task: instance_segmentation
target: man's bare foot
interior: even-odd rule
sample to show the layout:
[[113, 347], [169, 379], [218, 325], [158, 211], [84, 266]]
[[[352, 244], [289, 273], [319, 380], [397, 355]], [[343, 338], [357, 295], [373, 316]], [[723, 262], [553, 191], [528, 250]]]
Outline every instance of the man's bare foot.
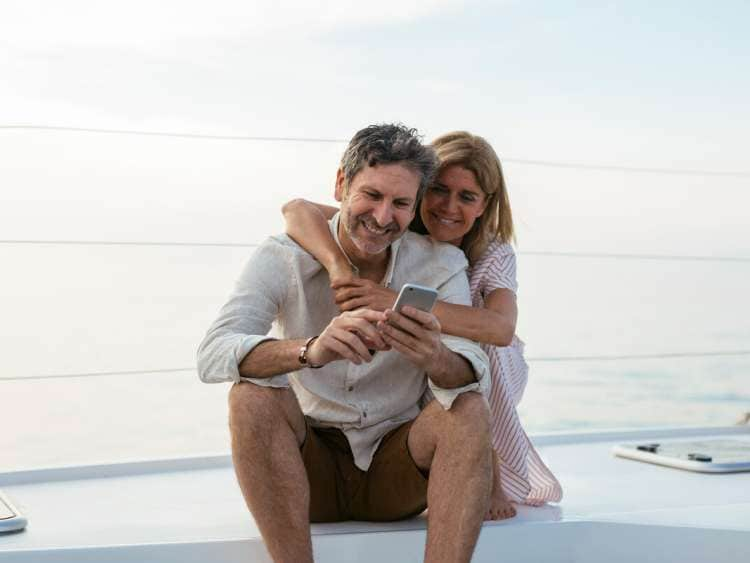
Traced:
[[485, 516], [485, 520], [502, 520], [514, 517], [517, 513], [515, 508], [505, 495], [500, 484], [499, 477], [493, 481], [493, 490], [491, 494], [490, 503], [487, 512]]

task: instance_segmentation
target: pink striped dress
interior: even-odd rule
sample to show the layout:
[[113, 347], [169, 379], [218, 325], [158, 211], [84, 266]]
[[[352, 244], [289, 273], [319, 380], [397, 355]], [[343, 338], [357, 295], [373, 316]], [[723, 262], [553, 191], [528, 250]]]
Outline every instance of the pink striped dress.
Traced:
[[[483, 343], [482, 347], [489, 357], [491, 374], [493, 378], [489, 401], [493, 446], [499, 461], [503, 490], [510, 501], [532, 505], [539, 505], [549, 501], [557, 502], [563, 497], [560, 484], [538, 455], [522, 426], [516, 408], [522, 397], [528, 378], [528, 367], [523, 355], [524, 343], [514, 334], [511, 344], [505, 348]], [[511, 245], [494, 240], [484, 254], [468, 271], [473, 307], [485, 307], [485, 298], [494, 290], [504, 288], [517, 293], [516, 267], [516, 257]]]

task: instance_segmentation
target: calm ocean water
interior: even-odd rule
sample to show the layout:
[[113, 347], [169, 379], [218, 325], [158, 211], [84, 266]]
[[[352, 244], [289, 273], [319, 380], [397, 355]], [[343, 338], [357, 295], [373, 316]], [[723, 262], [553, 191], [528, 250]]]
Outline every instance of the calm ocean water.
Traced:
[[[252, 249], [227, 247], [0, 244], [0, 349], [2, 356], [1, 378], [98, 372], [143, 372], [139, 374], [0, 382], [1, 414], [13, 423], [0, 425], [0, 468], [227, 451], [226, 396], [229, 386], [200, 384], [193, 369], [195, 349]], [[746, 297], [750, 271], [749, 262], [626, 260], [519, 255], [519, 334], [526, 344], [532, 374], [520, 411], [529, 432], [657, 425], [731, 424], [750, 407], [750, 355], [607, 361], [558, 361], [554, 358], [577, 356], [620, 356], [750, 349], [750, 301]], [[257, 241], [281, 229], [280, 204], [294, 196], [330, 202], [335, 168], [344, 145], [300, 143], [232, 143], [170, 138], [5, 132], [0, 173], [0, 240]], [[750, 256], [744, 178], [711, 179], [709, 199], [705, 177], [549, 168], [511, 163], [505, 167], [521, 249], [657, 254]]]
[[[143, 374], [0, 382], [0, 398], [5, 419], [17, 421], [0, 431], [0, 468], [5, 468], [228, 451], [226, 416], [227, 385], [200, 384], [193, 369], [195, 349], [252, 248], [88, 246], [84, 245], [0, 245], [3, 279], [0, 294], [0, 338], [3, 354], [2, 378], [134, 370]], [[750, 307], [745, 297], [749, 264], [688, 261], [645, 261], [519, 255], [519, 334], [526, 343], [532, 373], [520, 411], [528, 432], [664, 425], [733, 424], [750, 406], [750, 356], [729, 356], [615, 360], [561, 361], [562, 357], [733, 351], [747, 348], [750, 341]]]

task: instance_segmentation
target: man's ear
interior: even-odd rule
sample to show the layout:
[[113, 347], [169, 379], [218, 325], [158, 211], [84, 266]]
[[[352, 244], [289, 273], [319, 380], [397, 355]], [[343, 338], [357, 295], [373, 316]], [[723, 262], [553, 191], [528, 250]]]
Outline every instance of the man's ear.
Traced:
[[346, 184], [345, 176], [343, 171], [340, 167], [337, 171], [335, 187], [335, 197], [336, 201], [340, 202], [343, 200], [345, 193], [345, 182]]

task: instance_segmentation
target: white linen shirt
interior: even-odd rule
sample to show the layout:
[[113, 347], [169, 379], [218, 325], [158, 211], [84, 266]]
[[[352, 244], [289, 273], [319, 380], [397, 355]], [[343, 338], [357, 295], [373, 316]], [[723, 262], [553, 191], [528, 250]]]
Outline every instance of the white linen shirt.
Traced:
[[[378, 351], [371, 362], [357, 365], [345, 360], [332, 362], [319, 369], [304, 368], [291, 373], [265, 378], [240, 377], [238, 365], [260, 343], [277, 337], [285, 339], [304, 339], [321, 333], [333, 318], [341, 313], [335, 303], [328, 274], [314, 258], [285, 234], [268, 238], [248, 261], [229, 298], [198, 348], [198, 370], [200, 379], [206, 383], [247, 381], [262, 386], [285, 387], [291, 384], [303, 412], [314, 426], [340, 428], [348, 439], [356, 466], [366, 471], [381, 440], [387, 432], [416, 417], [419, 412], [419, 402], [428, 384], [436, 399], [448, 410], [456, 397], [464, 392], [477, 391], [488, 394], [490, 382], [487, 357], [480, 347], [472, 341], [448, 335], [441, 335], [444, 346], [471, 362], [477, 381], [463, 387], [452, 389], [440, 388], [427, 378], [423, 370], [396, 351]], [[384, 284], [398, 291], [405, 282], [437, 288], [439, 300], [464, 305], [471, 305], [468, 281], [465, 272], [467, 261], [461, 249], [407, 231], [403, 236], [392, 244]], [[331, 222], [332, 233], [337, 240], [338, 215]]]

